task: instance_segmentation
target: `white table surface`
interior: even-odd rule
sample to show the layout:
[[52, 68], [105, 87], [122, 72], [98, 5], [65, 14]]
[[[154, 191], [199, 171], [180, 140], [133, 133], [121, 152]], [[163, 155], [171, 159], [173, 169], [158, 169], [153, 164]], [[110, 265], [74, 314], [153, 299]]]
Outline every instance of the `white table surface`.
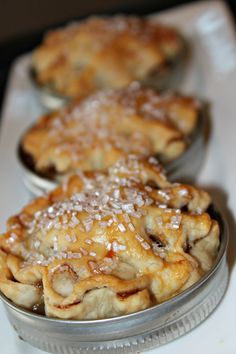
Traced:
[[[230, 274], [229, 286], [223, 300], [211, 316], [203, 323], [191, 332], [175, 341], [157, 349], [149, 351], [150, 354], [236, 354], [236, 272], [235, 268], [236, 250], [235, 218], [236, 212], [236, 79], [236, 38], [233, 23], [223, 1], [204, 1], [174, 9], [157, 16], [163, 21], [177, 26], [192, 43], [192, 57], [186, 69], [186, 74], [180, 88], [183, 92], [197, 95], [210, 102], [210, 108], [212, 119], [212, 125], [211, 136], [206, 153], [204, 165], [198, 177], [197, 183], [209, 190], [219, 208], [225, 212], [229, 224], [230, 236], [228, 259]], [[29, 196], [22, 183], [22, 174], [16, 158], [16, 146], [21, 134], [25, 129], [42, 111], [27, 74], [30, 56], [26, 55], [18, 59], [13, 65], [5, 98], [0, 136], [0, 232], [4, 231], [6, 219], [21, 208], [28, 200]], [[0, 354], [41, 354], [45, 352], [36, 349], [19, 339], [8, 323], [2, 304], [0, 304]]]

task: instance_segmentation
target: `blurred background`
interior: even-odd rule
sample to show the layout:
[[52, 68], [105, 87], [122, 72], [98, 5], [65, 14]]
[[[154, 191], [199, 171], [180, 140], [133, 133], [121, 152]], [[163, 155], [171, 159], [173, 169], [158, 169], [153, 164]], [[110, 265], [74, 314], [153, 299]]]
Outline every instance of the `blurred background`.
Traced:
[[[0, 0], [0, 110], [9, 71], [13, 60], [18, 56], [33, 49], [41, 40], [44, 32], [51, 28], [63, 25], [67, 22], [80, 19], [92, 14], [109, 14], [116, 13], [145, 14], [162, 11], [166, 9], [185, 4], [191, 3], [197, 1], [165, 0], [88, 0], [84, 1], [74, 0], [42, 0], [38, 1], [34, 0]], [[236, 17], [236, 0], [228, 0], [226, 2], [231, 10], [234, 20]]]

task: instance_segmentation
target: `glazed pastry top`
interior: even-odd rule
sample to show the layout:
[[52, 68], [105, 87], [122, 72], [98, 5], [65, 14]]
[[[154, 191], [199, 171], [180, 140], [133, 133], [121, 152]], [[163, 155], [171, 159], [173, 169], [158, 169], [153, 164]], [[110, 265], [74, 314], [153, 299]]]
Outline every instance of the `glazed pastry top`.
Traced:
[[174, 29], [159, 24], [155, 20], [135, 17], [116, 16], [112, 17], [92, 17], [78, 23], [74, 23], [64, 28], [52, 31], [46, 35], [42, 44], [33, 52], [32, 65], [38, 83], [66, 96], [80, 97], [102, 88], [122, 88], [134, 80], [147, 81], [154, 76], [169, 62], [173, 62], [183, 49], [183, 40]]
[[84, 171], [93, 170], [105, 170], [120, 158], [129, 154], [137, 154], [143, 156], [158, 156], [162, 162], [168, 162], [180, 156], [187, 148], [190, 142], [189, 137], [195, 131], [200, 113], [200, 104], [195, 98], [169, 92], [159, 93], [149, 88], [145, 88], [135, 82], [125, 88], [116, 90], [99, 91], [85, 99], [78, 100], [68, 107], [41, 117], [25, 135], [21, 143], [23, 151], [31, 157], [35, 171], [46, 175], [48, 171], [52, 170], [57, 174], [66, 174], [79, 168]]

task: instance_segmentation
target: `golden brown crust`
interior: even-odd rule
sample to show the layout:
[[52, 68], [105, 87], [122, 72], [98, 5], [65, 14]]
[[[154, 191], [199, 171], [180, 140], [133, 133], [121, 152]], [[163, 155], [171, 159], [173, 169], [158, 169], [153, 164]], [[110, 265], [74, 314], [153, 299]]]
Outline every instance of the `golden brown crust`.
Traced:
[[144, 81], [170, 61], [177, 57], [183, 49], [183, 42], [179, 35], [174, 29], [158, 24], [154, 20], [135, 17], [116, 16], [100, 18], [94, 17], [88, 19], [48, 33], [43, 42], [33, 53], [33, 67], [36, 73], [36, 78], [39, 83], [67, 96], [82, 97], [98, 89], [105, 88], [121, 88], [135, 80]]
[[132, 155], [116, 164], [106, 173], [82, 173], [71, 177], [55, 190], [47, 195], [36, 199], [29, 204], [17, 215], [8, 219], [8, 231], [0, 237], [0, 289], [9, 298], [17, 304], [30, 309], [43, 303], [46, 315], [66, 319], [90, 319], [104, 318], [121, 315], [140, 310], [169, 299], [193, 284], [211, 267], [215, 259], [219, 244], [219, 226], [206, 211], [210, 202], [210, 196], [205, 192], [192, 186], [168, 183], [159, 166], [151, 160], [141, 160]]
[[70, 106], [55, 113], [51, 113], [40, 118], [26, 134], [22, 141], [22, 147], [25, 153], [29, 154], [34, 162], [36, 171], [43, 173], [51, 169], [60, 174], [65, 174], [79, 169], [84, 170], [105, 170], [120, 158], [129, 154], [137, 154], [143, 156], [158, 156], [164, 161], [169, 161], [178, 157], [188, 146], [188, 137], [195, 129], [199, 118], [200, 106], [195, 98], [171, 93], [159, 93], [151, 89], [142, 87], [135, 82], [126, 88], [119, 90], [100, 91], [83, 100], [79, 100]]

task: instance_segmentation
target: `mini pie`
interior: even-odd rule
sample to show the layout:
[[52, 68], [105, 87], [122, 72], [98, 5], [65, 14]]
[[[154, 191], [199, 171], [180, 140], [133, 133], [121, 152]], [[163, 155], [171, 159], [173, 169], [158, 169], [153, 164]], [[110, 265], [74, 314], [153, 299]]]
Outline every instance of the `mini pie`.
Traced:
[[40, 175], [53, 177], [67, 174], [79, 169], [84, 171], [95, 170], [104, 170], [121, 158], [129, 154], [137, 154], [141, 156], [156, 156], [165, 163], [178, 157], [186, 150], [190, 142], [189, 138], [196, 128], [200, 112], [200, 104], [195, 98], [169, 92], [159, 93], [149, 88], [142, 87], [136, 82], [123, 89], [115, 90], [99, 91], [83, 100], [78, 100], [68, 107], [41, 117], [26, 133], [21, 142], [21, 159]]
[[105, 173], [80, 173], [65, 180], [62, 185], [50, 193], [33, 201], [8, 220], [8, 230], [0, 239], [0, 290], [15, 303], [26, 308], [36, 310], [40, 306], [44, 307], [46, 316], [64, 319], [99, 319], [122, 315], [141, 310], [162, 302], [178, 294], [193, 284], [205, 274], [212, 266], [217, 254], [219, 245], [219, 225], [206, 211], [211, 201], [207, 193], [195, 187], [187, 185], [169, 183], [163, 174], [160, 166], [152, 158], [141, 160], [131, 155], [125, 159], [121, 159]]
[[69, 97], [79, 97], [87, 95], [98, 89], [111, 88], [121, 88], [136, 80], [144, 82], [151, 80], [157, 81], [158, 73], [166, 71], [180, 55], [183, 51], [183, 40], [174, 29], [161, 25], [154, 20], [136, 17], [116, 16], [112, 17], [93, 17], [78, 23], [74, 23], [64, 28], [52, 31], [47, 34], [42, 44], [34, 51], [32, 59], [32, 66], [36, 80], [39, 84], [49, 88], [53, 91]]

